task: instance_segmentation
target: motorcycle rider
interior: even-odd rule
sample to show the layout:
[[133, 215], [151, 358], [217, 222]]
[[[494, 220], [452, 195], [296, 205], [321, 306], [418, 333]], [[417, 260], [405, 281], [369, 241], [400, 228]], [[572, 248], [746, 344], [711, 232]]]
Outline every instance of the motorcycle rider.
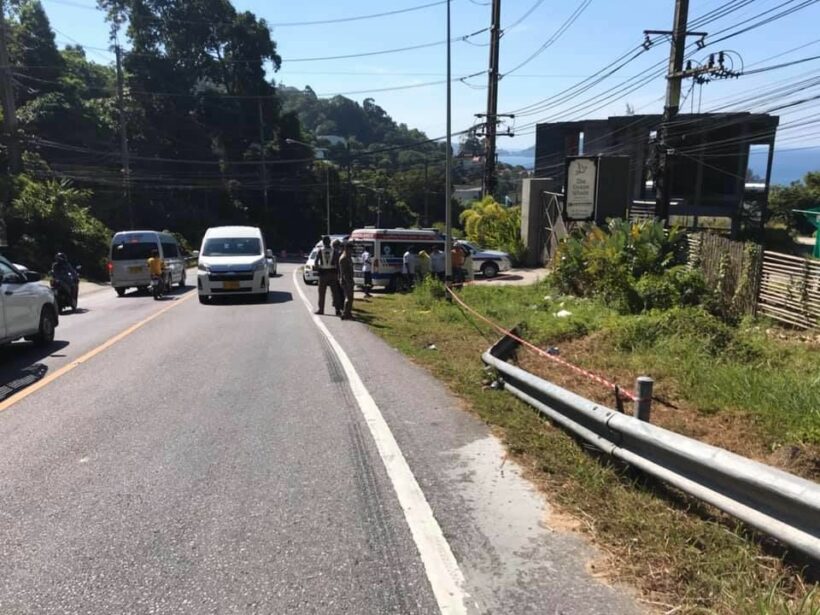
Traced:
[[70, 298], [72, 305], [76, 305], [77, 295], [78, 297], [79, 274], [69, 261], [65, 253], [59, 252], [55, 254], [55, 259], [52, 264], [51, 269], [52, 278], [59, 288], [66, 296]]
[[151, 251], [151, 256], [147, 259], [147, 263], [150, 275], [152, 279], [155, 277], [159, 278], [162, 291], [164, 293], [166, 288], [165, 277], [166, 266], [164, 260], [160, 258], [158, 250], [155, 249]]

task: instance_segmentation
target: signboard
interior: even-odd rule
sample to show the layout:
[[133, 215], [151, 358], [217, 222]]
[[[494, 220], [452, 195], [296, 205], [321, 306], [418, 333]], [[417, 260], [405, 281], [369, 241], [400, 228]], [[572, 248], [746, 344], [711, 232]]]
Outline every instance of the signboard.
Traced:
[[570, 160], [567, 167], [566, 179], [567, 183], [565, 212], [567, 220], [590, 220], [594, 217], [596, 197], [597, 171], [596, 160], [579, 158]]

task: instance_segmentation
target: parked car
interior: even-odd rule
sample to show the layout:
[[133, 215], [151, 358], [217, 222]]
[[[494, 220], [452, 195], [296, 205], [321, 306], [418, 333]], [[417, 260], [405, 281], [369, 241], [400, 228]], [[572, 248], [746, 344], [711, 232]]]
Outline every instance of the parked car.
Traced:
[[247, 226], [224, 226], [210, 228], [206, 231], [198, 257], [198, 291], [200, 304], [210, 303], [211, 299], [216, 296], [243, 294], [253, 295], [261, 299], [266, 299], [269, 291], [269, 282], [268, 259], [272, 257], [272, 251], [266, 249], [264, 240], [260, 228]]
[[30, 271], [22, 272], [5, 258], [0, 257], [0, 343], [9, 343], [23, 337], [40, 345], [48, 345], [54, 340], [55, 330], [59, 323], [59, 317], [54, 295], [50, 288], [40, 283], [42, 276], [38, 273]]
[[314, 248], [310, 253], [303, 268], [303, 281], [307, 284], [318, 284], [318, 274], [316, 268], [316, 261], [318, 254], [318, 248]]
[[147, 265], [147, 260], [156, 249], [168, 269], [168, 285], [178, 283], [180, 287], [186, 286], [186, 263], [176, 238], [171, 234], [152, 231], [129, 231], [116, 233], [112, 240], [109, 264], [109, 272], [112, 286], [119, 296], [123, 296], [129, 287], [135, 287], [145, 292], [151, 284], [151, 278]]
[[[303, 269], [303, 281], [307, 284], [318, 284], [318, 273], [316, 269], [316, 259], [318, 255], [318, 252], [322, 245], [322, 241], [320, 240], [315, 244], [314, 248], [310, 251]], [[342, 242], [346, 242], [351, 235], [343, 234], [329, 235], [331, 242], [338, 240]]]
[[508, 253], [495, 250], [486, 250], [466, 241], [461, 240], [455, 243], [464, 247], [470, 251], [473, 262], [474, 274], [480, 273], [486, 278], [492, 278], [498, 275], [498, 273], [510, 270], [511, 266], [511, 259]]

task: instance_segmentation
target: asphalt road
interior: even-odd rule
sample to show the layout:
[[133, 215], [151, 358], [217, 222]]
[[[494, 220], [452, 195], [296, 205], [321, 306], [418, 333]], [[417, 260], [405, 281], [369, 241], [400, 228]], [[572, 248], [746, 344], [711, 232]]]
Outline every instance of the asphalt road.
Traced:
[[[580, 537], [550, 529], [549, 504], [530, 486], [485, 426], [468, 414], [442, 386], [358, 324], [323, 316], [329, 339], [318, 326], [297, 292], [290, 265], [282, 265], [266, 304], [230, 302], [200, 306], [189, 289], [158, 303], [146, 296], [116, 297], [111, 290], [81, 297], [86, 312], [64, 316], [49, 354], [16, 343], [0, 356], [0, 382], [6, 385], [0, 406], [0, 613], [440, 613], [639, 613], [632, 596], [589, 577], [585, 565], [596, 554]], [[449, 561], [454, 565], [444, 576], [435, 564]], [[313, 300], [316, 288], [304, 289]]]

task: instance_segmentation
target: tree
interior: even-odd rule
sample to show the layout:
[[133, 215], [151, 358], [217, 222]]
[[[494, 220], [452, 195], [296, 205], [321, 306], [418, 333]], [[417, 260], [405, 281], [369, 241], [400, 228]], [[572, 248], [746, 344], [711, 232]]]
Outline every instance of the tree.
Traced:
[[458, 157], [464, 157], [471, 158], [483, 155], [485, 149], [482, 141], [479, 139], [474, 130], [470, 130], [467, 134], [463, 135], [459, 143]]
[[19, 179], [18, 193], [7, 213], [9, 236], [9, 247], [15, 258], [40, 271], [47, 271], [54, 255], [58, 251], [66, 252], [74, 263], [81, 263], [89, 276], [103, 277], [108, 245], [111, 234], [104, 224], [92, 215], [88, 206], [90, 192], [73, 187], [68, 181], [49, 179], [39, 181], [28, 175], [21, 175]]
[[39, 0], [28, 0], [20, 3], [18, 11], [18, 19], [12, 30], [10, 49], [10, 60], [19, 67], [14, 71], [26, 87], [16, 88], [18, 104], [22, 104], [42, 93], [58, 91], [61, 85], [59, 81], [65, 70], [65, 63], [55, 44], [55, 38], [47, 16]]
[[508, 252], [515, 261], [519, 261], [524, 257], [525, 247], [520, 237], [521, 217], [520, 208], [516, 207], [507, 208], [502, 206], [491, 197], [486, 197], [480, 201], [476, 201], [471, 207], [459, 215], [468, 239], [480, 245]]
[[820, 171], [808, 172], [802, 180], [794, 182], [787, 186], [776, 186], [772, 187], [769, 198], [769, 209], [771, 219], [783, 222], [790, 228], [794, 229], [803, 234], [811, 234], [815, 229], [801, 214], [795, 214], [793, 210], [805, 210], [820, 207]]

